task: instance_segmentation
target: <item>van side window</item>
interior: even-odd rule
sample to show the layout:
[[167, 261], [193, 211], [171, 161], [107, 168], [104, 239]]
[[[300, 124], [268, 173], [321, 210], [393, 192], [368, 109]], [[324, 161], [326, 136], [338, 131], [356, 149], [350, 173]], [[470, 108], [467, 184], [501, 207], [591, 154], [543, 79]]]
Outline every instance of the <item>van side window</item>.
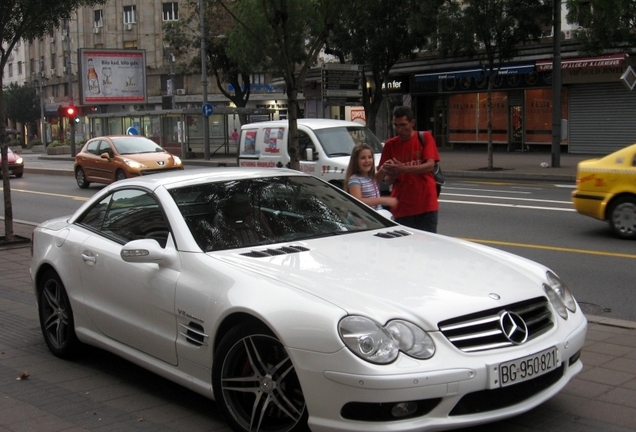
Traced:
[[307, 161], [306, 149], [311, 148], [315, 153], [316, 149], [313, 142], [309, 136], [304, 132], [299, 130], [298, 133], [299, 149], [300, 155], [299, 159]]

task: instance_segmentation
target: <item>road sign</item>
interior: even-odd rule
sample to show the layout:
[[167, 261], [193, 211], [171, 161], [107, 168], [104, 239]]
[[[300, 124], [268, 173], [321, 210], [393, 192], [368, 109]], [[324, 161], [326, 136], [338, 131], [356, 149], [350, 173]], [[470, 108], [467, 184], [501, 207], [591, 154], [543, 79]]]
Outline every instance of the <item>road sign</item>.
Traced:
[[126, 134], [129, 135], [139, 135], [139, 132], [137, 128], [133, 126], [131, 126], [127, 129]]
[[333, 63], [322, 64], [322, 69], [321, 73], [322, 81], [321, 85], [322, 91], [323, 101], [328, 104], [333, 105], [360, 105], [362, 101], [362, 87], [365, 83], [362, 71], [362, 65], [357, 65]]
[[214, 109], [212, 104], [211, 103], [207, 103], [202, 105], [202, 112], [205, 117], [210, 117], [213, 113]]

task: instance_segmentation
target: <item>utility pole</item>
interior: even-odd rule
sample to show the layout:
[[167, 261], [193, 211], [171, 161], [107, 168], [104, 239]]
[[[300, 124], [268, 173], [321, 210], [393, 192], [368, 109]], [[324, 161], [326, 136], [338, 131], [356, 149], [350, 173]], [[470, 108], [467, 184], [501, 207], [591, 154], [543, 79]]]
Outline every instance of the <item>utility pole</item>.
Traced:
[[[207, 57], [206, 50], [205, 17], [205, 9], [204, 4], [205, 0], [199, 0], [200, 18], [201, 44], [201, 68], [202, 96], [202, 107], [207, 104], [208, 100], [207, 88], [208, 84], [206, 58]], [[204, 160], [210, 160], [209, 122], [209, 118], [202, 112], [204, 138]]]
[[551, 167], [555, 168], [560, 167], [561, 123], [562, 125], [561, 102], [561, 89], [562, 85], [561, 76], [561, 0], [553, 0], [553, 19], [554, 23], [553, 32], [553, 47], [554, 53], [553, 57], [552, 78], [552, 104], [553, 108], [552, 119], [552, 128]]

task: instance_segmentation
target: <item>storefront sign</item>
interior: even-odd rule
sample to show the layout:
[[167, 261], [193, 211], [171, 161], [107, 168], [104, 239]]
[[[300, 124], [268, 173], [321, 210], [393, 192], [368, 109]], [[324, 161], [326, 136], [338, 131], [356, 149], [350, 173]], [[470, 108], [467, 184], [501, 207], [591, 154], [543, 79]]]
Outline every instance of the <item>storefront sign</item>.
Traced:
[[[561, 63], [561, 69], [564, 70], [575, 69], [613, 67], [623, 66], [625, 59], [625, 54], [615, 54], [611, 55], [594, 57], [567, 59], [563, 59]], [[545, 60], [543, 61], [537, 61], [536, 66], [537, 71], [552, 70], [553, 66], [552, 60]]]

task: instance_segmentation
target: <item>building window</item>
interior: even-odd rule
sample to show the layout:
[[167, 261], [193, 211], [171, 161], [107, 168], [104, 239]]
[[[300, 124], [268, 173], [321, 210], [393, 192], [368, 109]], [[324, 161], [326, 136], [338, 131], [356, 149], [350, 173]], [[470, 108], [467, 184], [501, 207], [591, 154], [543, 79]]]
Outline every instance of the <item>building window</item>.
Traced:
[[176, 2], [171, 2], [167, 3], [163, 3], [163, 21], [175, 21], [179, 19], [178, 14], [178, 3]]
[[11, 63], [9, 64], [8, 65], [8, 76], [11, 77], [13, 76], [13, 64]]
[[103, 10], [99, 9], [100, 10], [94, 10], [94, 27], [103, 27]]
[[23, 71], [22, 62], [20, 61], [17, 63], [18, 75], [22, 75]]
[[51, 69], [55, 69], [57, 65], [57, 58], [56, 54], [52, 53], [51, 56]]
[[137, 41], [124, 41], [124, 48], [127, 49], [137, 49]]
[[265, 75], [263, 74], [251, 74], [250, 77], [251, 84], [265, 84]]
[[136, 23], [136, 8], [135, 4], [130, 6], [124, 6], [124, 14], [123, 21], [124, 19], [124, 24], [129, 24]]

